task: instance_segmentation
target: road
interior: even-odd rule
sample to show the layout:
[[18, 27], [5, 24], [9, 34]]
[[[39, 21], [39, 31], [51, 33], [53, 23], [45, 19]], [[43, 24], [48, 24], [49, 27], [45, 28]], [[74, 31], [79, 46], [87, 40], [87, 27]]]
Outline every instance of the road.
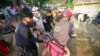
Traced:
[[77, 37], [76, 38], [72, 38], [69, 42], [69, 47], [71, 51], [72, 55], [70, 56], [100, 56], [99, 51], [100, 53], [100, 47], [99, 49], [100, 45], [100, 29], [98, 28], [99, 27], [93, 24], [88, 24], [85, 22], [78, 23], [76, 19], [73, 17], [74, 24], [76, 29]]

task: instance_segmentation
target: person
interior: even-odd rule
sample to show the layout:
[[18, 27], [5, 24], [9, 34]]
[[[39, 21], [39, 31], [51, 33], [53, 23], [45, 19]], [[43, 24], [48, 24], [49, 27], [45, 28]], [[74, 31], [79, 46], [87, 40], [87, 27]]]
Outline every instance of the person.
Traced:
[[39, 29], [39, 31], [44, 31], [44, 27], [42, 17], [41, 17], [39, 12], [33, 12], [33, 21], [37, 22], [36, 23], [36, 30], [34, 30], [34, 34], [37, 38], [38, 34], [37, 33]]
[[22, 11], [27, 14], [31, 14], [32, 13], [29, 8], [28, 4], [25, 4], [24, 9], [23, 7]]
[[20, 49], [19, 53], [22, 53], [18, 55], [27, 56], [38, 56], [38, 54], [37, 47], [35, 42], [37, 42], [41, 43], [42, 41], [38, 39], [35, 38], [34, 35], [33, 36], [30, 29], [32, 26], [32, 24], [31, 24], [33, 16], [32, 14], [27, 14], [23, 12], [22, 13], [22, 20], [19, 22], [15, 31], [15, 32], [16, 46]]
[[23, 8], [22, 9], [20, 4], [19, 6], [16, 7], [17, 17], [17, 21], [19, 21], [21, 16], [21, 12]]
[[14, 32], [15, 28], [13, 25], [6, 23], [4, 19], [4, 15], [2, 14], [0, 14], [0, 34], [4, 35], [7, 34]]
[[62, 17], [59, 21], [55, 21], [55, 24], [53, 32], [54, 32], [53, 35], [54, 38], [56, 42], [57, 42], [64, 48], [66, 52], [65, 53], [67, 52], [66, 56], [70, 56], [70, 52], [66, 45], [71, 36], [72, 36], [73, 32], [73, 26], [74, 28], [72, 21], [71, 20], [72, 12], [69, 10], [65, 10], [61, 13]]
[[[0, 14], [0, 52], [1, 52], [6, 55], [10, 55], [12, 51], [11, 51], [10, 47], [12, 47], [13, 41], [13, 35], [15, 28], [13, 25], [6, 23], [5, 24], [4, 15], [2, 14]], [[2, 36], [3, 34], [3, 38]]]
[[85, 22], [86, 22], [87, 18], [88, 20], [89, 18], [87, 14], [79, 14], [78, 19], [78, 23]]
[[34, 5], [33, 4], [32, 11], [33, 12], [35, 12], [39, 10], [39, 8]]
[[53, 18], [55, 19], [57, 15], [58, 11], [57, 13], [57, 8], [54, 8], [52, 11]]
[[98, 12], [98, 13], [95, 20], [96, 20], [96, 22], [100, 24], [100, 12]]
[[16, 20], [16, 18], [17, 12], [15, 7], [14, 6], [13, 4], [10, 9], [9, 9], [11, 17], [11, 20]]
[[62, 18], [61, 13], [61, 11], [59, 11], [57, 16], [55, 17], [57, 18], [53, 21], [58, 21]]
[[33, 12], [33, 21], [36, 21], [37, 27], [39, 29], [44, 30], [43, 21], [41, 16], [39, 12], [37, 11], [38, 12]]
[[10, 22], [9, 21], [10, 16], [9, 11], [7, 7], [4, 7], [0, 10], [3, 12], [6, 23]]
[[47, 14], [43, 16], [43, 24], [46, 32], [51, 32], [52, 28], [52, 25], [51, 24], [53, 23], [53, 19], [52, 15], [51, 10], [47, 10], [46, 13]]

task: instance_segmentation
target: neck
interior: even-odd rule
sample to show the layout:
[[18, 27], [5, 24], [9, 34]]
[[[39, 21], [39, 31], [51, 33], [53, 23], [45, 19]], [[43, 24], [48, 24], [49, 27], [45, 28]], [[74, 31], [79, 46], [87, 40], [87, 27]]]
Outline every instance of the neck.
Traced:
[[68, 18], [62, 18], [65, 20], [70, 21], [70, 19]]

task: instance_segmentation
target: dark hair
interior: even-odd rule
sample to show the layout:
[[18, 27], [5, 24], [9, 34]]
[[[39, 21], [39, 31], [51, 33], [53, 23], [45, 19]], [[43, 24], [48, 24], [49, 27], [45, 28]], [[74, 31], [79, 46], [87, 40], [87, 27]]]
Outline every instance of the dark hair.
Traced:
[[45, 10], [48, 12], [46, 13], [51, 13], [51, 10], [49, 9]]
[[0, 14], [0, 19], [3, 20], [4, 20], [4, 14]]
[[31, 20], [33, 18], [33, 14], [32, 13], [28, 14], [24, 13], [21, 13], [21, 15], [22, 19], [26, 17], [29, 17]]

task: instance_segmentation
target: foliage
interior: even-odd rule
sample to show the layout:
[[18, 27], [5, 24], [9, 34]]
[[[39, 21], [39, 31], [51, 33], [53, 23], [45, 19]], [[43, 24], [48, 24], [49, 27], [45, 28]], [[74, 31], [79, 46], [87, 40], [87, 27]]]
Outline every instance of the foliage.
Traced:
[[5, 7], [3, 6], [11, 5], [14, 3], [11, 1], [4, 0], [0, 0], [0, 6]]
[[73, 8], [73, 0], [66, 0], [66, 3], [64, 5], [68, 8]]
[[4, 54], [0, 52], [0, 56], [4, 56]]
[[43, 5], [43, 4], [47, 3], [51, 0], [26, 0], [26, 2], [33, 4], [39, 5], [41, 8]]

